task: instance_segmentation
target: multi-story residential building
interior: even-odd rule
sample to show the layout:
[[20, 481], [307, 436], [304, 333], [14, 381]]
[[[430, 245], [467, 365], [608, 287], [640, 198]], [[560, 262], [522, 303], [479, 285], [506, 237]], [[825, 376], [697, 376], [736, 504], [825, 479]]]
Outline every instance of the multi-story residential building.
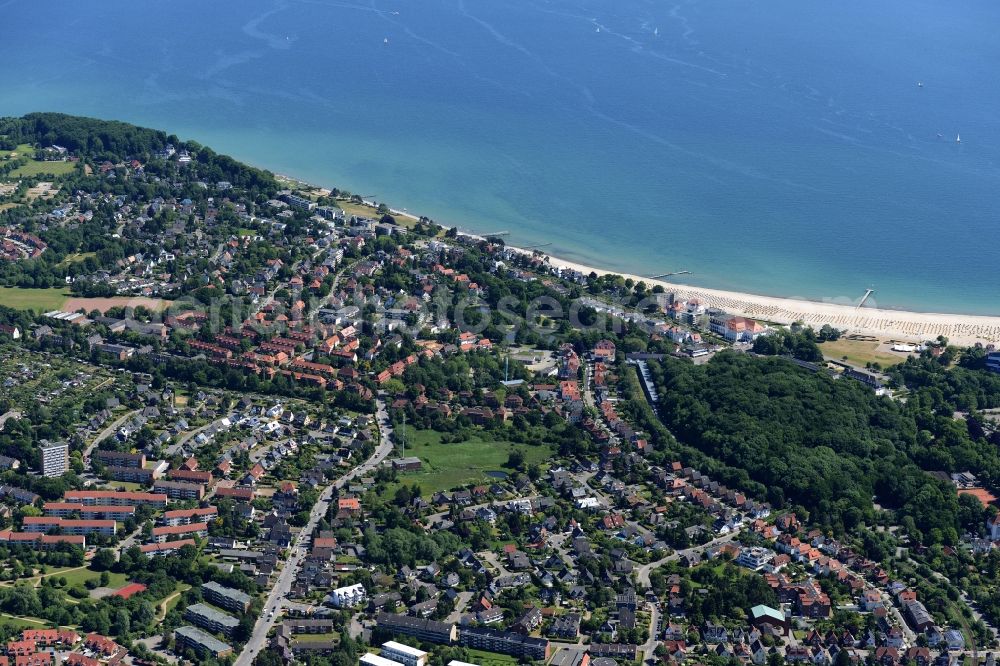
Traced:
[[168, 498], [166, 494], [159, 493], [106, 491], [78, 490], [80, 491], [67, 491], [64, 495], [64, 502], [75, 502], [90, 506], [95, 505], [133, 506], [140, 505], [147, 505], [156, 508], [166, 508]]
[[359, 665], [370, 666], [404, 666], [401, 663], [372, 653], [366, 653], [359, 658]]
[[106, 466], [105, 471], [110, 480], [147, 485], [151, 484], [161, 476], [161, 472], [155, 468], [143, 468], [123, 466]]
[[773, 559], [775, 554], [772, 550], [761, 547], [742, 548], [736, 560], [737, 564], [754, 570], [758, 570]]
[[85, 535], [66, 535], [62, 534], [54, 535], [32, 532], [13, 532], [9, 530], [1, 530], [0, 535], [0, 542], [10, 547], [22, 546], [45, 551], [54, 550], [65, 544], [75, 545], [85, 549], [86, 545]]
[[193, 626], [185, 626], [175, 629], [175, 643], [179, 652], [187, 649], [191, 649], [202, 655], [206, 654], [218, 659], [231, 655], [233, 651], [231, 646], [219, 640], [213, 636]]
[[172, 540], [181, 539], [190, 539], [195, 536], [202, 538], [206, 537], [208, 533], [208, 528], [207, 523], [190, 523], [191, 524], [157, 526], [153, 528], [151, 536], [153, 543], [164, 543]]
[[69, 470], [69, 461], [68, 444], [51, 444], [41, 447], [41, 472], [44, 477], [57, 477], [61, 476]]
[[239, 624], [238, 619], [204, 604], [199, 603], [188, 607], [184, 614], [184, 619], [201, 628], [214, 633], [220, 633], [230, 638]]
[[376, 621], [379, 628], [392, 633], [411, 636], [429, 642], [443, 644], [450, 644], [457, 640], [457, 629], [455, 623], [448, 623], [392, 613], [380, 612], [377, 616]]
[[174, 510], [165, 512], [162, 516], [162, 522], [166, 525], [170, 526], [183, 525], [194, 523], [208, 522], [218, 516], [218, 509], [213, 506], [199, 508]]
[[248, 502], [253, 500], [254, 496], [254, 492], [252, 488], [246, 487], [218, 487], [215, 492], [216, 496], [222, 498], [230, 498], [239, 501]]
[[95, 505], [89, 506], [77, 503], [61, 502], [48, 502], [43, 505], [43, 510], [46, 516], [66, 518], [76, 515], [83, 519], [90, 520], [108, 519], [123, 522], [135, 516], [136, 506]]
[[121, 467], [144, 468], [146, 464], [146, 458], [144, 454], [140, 453], [132, 453], [116, 451], [98, 451], [93, 454], [93, 459], [108, 467]]
[[547, 661], [550, 655], [550, 645], [548, 640], [543, 638], [535, 638], [512, 632], [500, 631], [484, 627], [463, 627], [459, 633], [459, 641], [461, 645], [475, 649], [499, 653], [532, 660], [540, 660]]
[[150, 557], [164, 556], [173, 554], [180, 550], [183, 546], [188, 545], [196, 546], [196, 542], [192, 539], [183, 539], [159, 543], [153, 543], [140, 546], [140, 551]]
[[117, 523], [113, 520], [80, 520], [61, 518], [53, 516], [26, 516], [23, 520], [23, 528], [25, 532], [48, 533], [58, 529], [63, 534], [69, 535], [86, 536], [96, 534], [104, 536], [112, 536], [116, 535]]
[[205, 494], [205, 487], [200, 484], [182, 482], [165, 480], [162, 479], [155, 482], [153, 489], [157, 492], [163, 493], [172, 499], [192, 499], [201, 500]]
[[251, 602], [250, 596], [238, 590], [220, 585], [213, 581], [203, 584], [201, 588], [204, 598], [214, 605], [230, 610], [238, 611], [244, 613], [248, 610]]
[[353, 585], [339, 588], [333, 590], [328, 597], [333, 606], [337, 608], [347, 608], [356, 606], [364, 603], [367, 599], [367, 595], [365, 589], [361, 583]]
[[201, 471], [185, 469], [172, 469], [166, 474], [170, 480], [191, 483], [210, 485], [213, 480], [213, 476], [211, 472], [207, 471]]
[[380, 651], [381, 656], [403, 664], [405, 666], [425, 666], [427, 658], [427, 652], [412, 647], [395, 641], [388, 641], [382, 644]]

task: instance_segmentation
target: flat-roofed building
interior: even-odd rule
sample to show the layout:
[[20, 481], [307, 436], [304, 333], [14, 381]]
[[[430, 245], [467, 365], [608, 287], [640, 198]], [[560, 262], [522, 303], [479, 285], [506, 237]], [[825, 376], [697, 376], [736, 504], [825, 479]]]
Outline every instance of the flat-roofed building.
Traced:
[[175, 629], [175, 643], [177, 651], [182, 651], [189, 648], [202, 655], [208, 654], [218, 659], [231, 655], [233, 651], [231, 646], [219, 640], [213, 636], [193, 626], [182, 626]]
[[334, 589], [329, 596], [331, 603], [337, 608], [347, 608], [356, 606], [363, 603], [367, 600], [367, 595], [364, 586], [359, 583], [354, 585]]
[[413, 647], [394, 641], [388, 641], [382, 644], [380, 651], [381, 656], [395, 661], [408, 666], [425, 666], [428, 653]]
[[41, 448], [41, 470], [42, 476], [51, 478], [61, 476], [69, 470], [69, 461], [68, 444], [64, 443], [60, 444], [49, 444]]
[[201, 628], [214, 633], [220, 633], [230, 638], [239, 624], [239, 619], [204, 604], [198, 603], [188, 607], [184, 614], [184, 619]]
[[238, 590], [220, 585], [213, 581], [204, 584], [201, 588], [204, 598], [213, 604], [228, 610], [233, 610], [245, 613], [249, 608], [251, 601], [250, 596]]
[[381, 656], [370, 653], [366, 653], [359, 658], [359, 663], [368, 666], [404, 666], [400, 663]]

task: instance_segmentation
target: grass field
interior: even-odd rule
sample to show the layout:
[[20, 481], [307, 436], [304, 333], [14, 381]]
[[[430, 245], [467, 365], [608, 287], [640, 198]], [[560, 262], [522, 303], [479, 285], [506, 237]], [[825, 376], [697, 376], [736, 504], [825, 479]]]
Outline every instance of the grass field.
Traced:
[[12, 171], [9, 175], [10, 178], [19, 178], [36, 176], [44, 174], [58, 176], [65, 175], [73, 172], [75, 168], [75, 163], [66, 161], [59, 161], [51, 162], [31, 160], [26, 164]]
[[[67, 579], [67, 586], [72, 587], [85, 584], [87, 580], [95, 579], [99, 579], [101, 574], [88, 568], [68, 572], [60, 575]], [[115, 590], [127, 584], [128, 580], [126, 575], [121, 573], [109, 572], [109, 581], [108, 588]]]
[[81, 253], [73, 253], [66, 256], [57, 266], [63, 267], [79, 262], [83, 261], [87, 258], [96, 256], [96, 252], [85, 252]]
[[520, 662], [512, 656], [472, 649], [468, 649], [469, 656], [473, 662], [482, 666], [515, 666]]
[[[8, 178], [15, 179], [25, 177], [36, 176], [42, 174], [64, 175], [73, 172], [76, 163], [66, 161], [48, 162], [35, 160], [31, 157], [35, 151], [30, 145], [24, 144], [16, 148], [17, 159], [27, 156], [29, 161], [11, 172]], [[10, 152], [4, 152], [0, 158], [0, 164], [10, 160]]]
[[37, 312], [45, 312], [60, 309], [71, 295], [68, 291], [62, 288], [33, 288], [25, 289], [14, 287], [0, 287], [0, 305], [23, 310], [33, 310]]
[[[353, 215], [370, 218], [377, 219], [381, 217], [376, 208], [362, 204], [357, 204], [344, 200], [338, 200], [337, 205], [343, 209], [348, 218]], [[405, 227], [415, 227], [416, 221], [403, 215], [392, 215], [398, 225]]]
[[38, 620], [34, 621], [9, 615], [0, 612], [0, 626], [11, 629], [15, 631], [20, 631], [24, 629], [32, 629], [47, 628], [50, 624], [43, 620]]
[[858, 340], [843, 338], [835, 341], [822, 342], [819, 347], [825, 358], [832, 360], [843, 360], [846, 355], [846, 361], [854, 365], [864, 367], [867, 363], [878, 362], [883, 368], [903, 362], [907, 356], [903, 355], [879, 350], [880, 342], [875, 340]]
[[407, 484], [418, 483], [425, 493], [433, 493], [472, 483], [484, 483], [494, 480], [485, 474], [490, 471], [512, 471], [504, 468], [510, 454], [516, 448], [524, 452], [526, 464], [542, 463], [551, 457], [552, 451], [548, 446], [529, 446], [503, 441], [484, 441], [478, 438], [459, 443], [441, 443], [441, 433], [429, 430], [409, 430], [407, 434], [407, 443], [405, 455], [419, 457], [423, 462], [423, 470], [401, 473], [399, 479]]

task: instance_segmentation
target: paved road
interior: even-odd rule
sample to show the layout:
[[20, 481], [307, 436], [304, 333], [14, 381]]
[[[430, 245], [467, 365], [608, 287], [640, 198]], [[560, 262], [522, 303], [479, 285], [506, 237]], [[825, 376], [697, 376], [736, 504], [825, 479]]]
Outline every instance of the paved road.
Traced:
[[2, 430], [6, 422], [11, 419], [19, 419], [22, 415], [20, 411], [15, 410], [11, 410], [3, 414], [0, 418], [0, 430]]
[[304, 558], [304, 546], [311, 536], [321, 518], [326, 514], [334, 488], [339, 489], [355, 478], [372, 472], [393, 450], [392, 431], [386, 407], [382, 399], [378, 397], [376, 414], [380, 432], [380, 443], [373, 455], [360, 465], [325, 488], [310, 514], [309, 520], [306, 525], [300, 532], [291, 546], [291, 555], [284, 565], [273, 588], [265, 601], [264, 609], [255, 626], [251, 637], [235, 662], [235, 666], [250, 666], [256, 656], [266, 644], [268, 634], [285, 605], [289, 591]]
[[88, 460], [93, 450], [98, 444], [112, 435], [128, 420], [142, 411], [140, 408], [126, 413], [114, 421], [100, 432], [97, 436], [86, 448], [83, 453], [83, 460]]
[[454, 609], [445, 620], [445, 622], [452, 623], [458, 623], [461, 618], [461, 616], [469, 604], [473, 596], [474, 592], [470, 591], [462, 591], [459, 594], [455, 604]]
[[640, 648], [643, 654], [644, 663], [655, 662], [655, 656], [654, 652], [658, 643], [660, 614], [659, 606], [652, 603], [651, 607], [649, 633], [647, 640]]
[[639, 567], [636, 570], [637, 582], [644, 587], [650, 587], [650, 572], [669, 562], [676, 560], [686, 555], [696, 555], [699, 557], [707, 550], [713, 547], [727, 543], [735, 538], [740, 533], [740, 527], [728, 534], [719, 537], [701, 545], [677, 551], [661, 559]]

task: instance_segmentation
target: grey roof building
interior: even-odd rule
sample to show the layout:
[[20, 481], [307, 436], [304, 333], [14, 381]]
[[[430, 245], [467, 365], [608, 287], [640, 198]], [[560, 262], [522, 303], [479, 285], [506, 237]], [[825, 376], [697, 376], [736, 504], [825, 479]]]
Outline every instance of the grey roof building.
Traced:
[[251, 600], [250, 596], [238, 590], [220, 585], [211, 581], [202, 585], [201, 590], [205, 599], [214, 604], [228, 610], [236, 610], [240, 612], [246, 612], [250, 606]]
[[201, 654], [209, 654], [218, 659], [232, 654], [232, 647], [209, 634], [193, 626], [183, 626], [175, 629], [175, 640], [178, 651], [190, 648]]
[[221, 633], [229, 638], [239, 624], [239, 619], [204, 604], [199, 603], [188, 607], [184, 614], [184, 619], [199, 627], [214, 633]]

